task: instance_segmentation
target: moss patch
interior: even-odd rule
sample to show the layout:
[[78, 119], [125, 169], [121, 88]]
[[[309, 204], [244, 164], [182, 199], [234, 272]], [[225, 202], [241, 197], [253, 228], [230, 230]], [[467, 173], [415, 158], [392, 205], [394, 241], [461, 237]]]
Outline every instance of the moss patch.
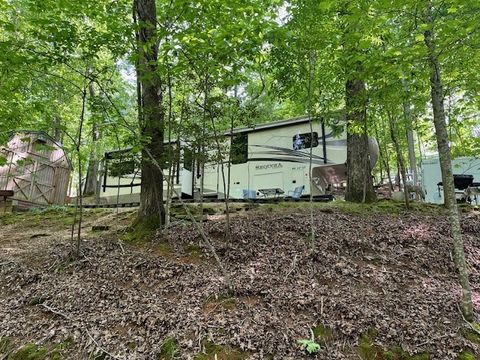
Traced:
[[196, 244], [189, 244], [184, 248], [186, 253], [190, 256], [193, 257], [200, 257], [202, 254], [202, 250], [200, 246]]
[[179, 349], [178, 348], [178, 343], [174, 338], [170, 337], [167, 337], [162, 344], [160, 352], [158, 359], [161, 360], [168, 360], [177, 359], [180, 353]]
[[372, 329], [363, 334], [361, 338], [357, 350], [358, 357], [363, 360], [429, 360], [431, 359], [429, 354], [424, 353], [412, 355], [405, 351], [403, 349], [401, 346], [396, 346], [389, 350], [385, 350], [374, 344], [374, 340], [378, 334], [376, 330]]
[[384, 352], [383, 357], [384, 355], [384, 359], [389, 360], [430, 360], [430, 356], [429, 355], [425, 353], [413, 355], [411, 355], [400, 347], [396, 347], [392, 349], [392, 350]]
[[334, 333], [332, 329], [323, 325], [320, 324], [312, 328], [313, 333], [316, 341], [323, 347], [327, 342], [331, 341], [334, 337]]
[[72, 341], [68, 339], [61, 343], [53, 345], [39, 346], [33, 343], [27, 344], [19, 348], [12, 343], [8, 338], [0, 338], [0, 354], [4, 355], [3, 359], [10, 360], [60, 360], [65, 358], [66, 350], [72, 345]]
[[475, 360], [477, 359], [474, 354], [468, 351], [464, 351], [459, 355], [458, 360]]
[[10, 348], [10, 341], [9, 339], [4, 337], [0, 337], [0, 354], [4, 354], [8, 353], [8, 352]]
[[140, 221], [136, 221], [132, 226], [128, 228], [126, 232], [122, 238], [126, 243], [133, 244], [142, 244], [151, 241], [156, 233], [159, 227], [159, 219], [156, 217], [151, 217]]
[[[63, 228], [66, 226], [71, 226], [73, 223], [73, 218], [75, 210], [73, 207], [53, 206], [49, 207], [31, 209], [24, 212], [5, 213], [5, 214], [0, 213], [0, 225], [16, 225], [23, 226], [27, 223], [29, 227], [36, 227], [41, 228], [47, 226], [50, 228]], [[98, 214], [105, 213], [105, 209], [83, 209], [83, 215], [84, 219], [87, 219], [100, 216]]]
[[205, 206], [204, 204], [203, 210], [203, 214], [206, 215], [212, 215], [217, 214], [217, 210], [212, 207], [208, 206]]
[[383, 214], [398, 215], [409, 212], [420, 213], [432, 213], [444, 211], [444, 208], [438, 205], [416, 202], [411, 202], [410, 210], [409, 208], [408, 210], [403, 202], [397, 202], [389, 200], [381, 200], [377, 202], [369, 204], [361, 204], [346, 202], [337, 202], [324, 205], [329, 205], [344, 213], [357, 214]]
[[359, 356], [362, 360], [380, 360], [383, 353], [382, 349], [375, 345], [374, 341], [378, 333], [375, 329], [371, 329], [361, 336], [357, 352]]
[[[426, 213], [430, 214], [435, 213], [440, 213], [444, 211], [443, 207], [439, 205], [416, 202], [412, 202], [410, 210], [407, 210], [403, 202], [397, 202], [389, 200], [381, 200], [374, 203], [367, 204], [338, 201], [323, 203], [325, 202], [314, 202], [312, 205], [314, 209], [321, 212], [330, 213], [337, 212], [347, 214], [358, 215], [381, 214], [398, 215], [410, 212], [417, 213]], [[300, 201], [292, 202], [287, 201], [276, 204], [270, 204], [260, 205], [260, 211], [267, 212], [279, 212], [293, 209], [302, 211], [306, 209], [306, 205], [311, 206], [307, 201]]]
[[[463, 334], [464, 338], [475, 344], [480, 345], [480, 334], [471, 329], [465, 329], [464, 331], [463, 329]], [[480, 324], [478, 323], [476, 323], [472, 325], [476, 330], [480, 332]]]

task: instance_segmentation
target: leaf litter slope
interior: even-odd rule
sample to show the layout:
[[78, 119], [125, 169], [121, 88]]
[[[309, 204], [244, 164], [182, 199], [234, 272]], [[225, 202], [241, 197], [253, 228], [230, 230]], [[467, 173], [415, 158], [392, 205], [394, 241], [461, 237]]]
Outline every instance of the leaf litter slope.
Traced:
[[[394, 216], [383, 214], [360, 215], [317, 211], [315, 218], [316, 243], [313, 251], [309, 237], [309, 215], [301, 211], [288, 210], [280, 213], [255, 212], [234, 217], [232, 223], [232, 243], [224, 242], [224, 220], [209, 221], [204, 225], [234, 282], [235, 295], [228, 294], [213, 260], [206, 249], [202, 249], [199, 236], [190, 224], [175, 224], [167, 237], [159, 235], [155, 245], [145, 247], [127, 247], [124, 254], [114, 240], [92, 238], [84, 242], [84, 258], [78, 263], [65, 263], [69, 248], [66, 239], [45, 239], [43, 246], [28, 249], [33, 263], [26, 256], [0, 255], [0, 334], [13, 339], [20, 344], [33, 341], [60, 342], [70, 337], [72, 344], [68, 352], [72, 358], [103, 349], [119, 358], [132, 359], [150, 359], [160, 354], [162, 341], [169, 336], [177, 340], [181, 359], [194, 358], [207, 342], [239, 350], [240, 358], [263, 359], [272, 354], [279, 359], [309, 358], [298, 347], [297, 340], [310, 337], [309, 328], [321, 325], [330, 332], [322, 342], [322, 349], [315, 357], [319, 359], [358, 359], [357, 345], [362, 335], [373, 330], [378, 334], [373, 341], [378, 348], [389, 349], [400, 345], [410, 353], [428, 352], [432, 359], [455, 359], [463, 349], [477, 350], [475, 345], [462, 337], [463, 324], [456, 305], [459, 291], [450, 252], [451, 244], [446, 220], [440, 215], [408, 214]], [[480, 309], [480, 263], [478, 215], [465, 215], [462, 221], [472, 274], [471, 278], [476, 308]], [[47, 309], [56, 309], [60, 315]]]

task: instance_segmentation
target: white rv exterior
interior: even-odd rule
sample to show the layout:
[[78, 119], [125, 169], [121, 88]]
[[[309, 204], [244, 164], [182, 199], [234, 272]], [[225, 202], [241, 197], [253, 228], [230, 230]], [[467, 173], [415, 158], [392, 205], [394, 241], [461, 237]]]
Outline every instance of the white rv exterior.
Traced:
[[[422, 159], [421, 171], [422, 179], [422, 185], [426, 194], [426, 201], [432, 203], [442, 204], [444, 200], [442, 187], [437, 185], [442, 179], [440, 165], [438, 157], [428, 158]], [[453, 173], [463, 175], [473, 175], [474, 179], [473, 182], [480, 183], [480, 158], [472, 157], [459, 157], [452, 160]], [[457, 191], [457, 198], [461, 198], [464, 191]]]
[[[200, 196], [203, 179], [203, 196], [225, 198], [227, 191], [230, 198], [240, 199], [245, 197], [245, 191], [258, 197], [289, 196], [299, 187], [303, 187], [302, 196], [325, 194], [325, 189], [328, 184], [338, 184], [346, 181], [346, 168], [347, 146], [346, 133], [337, 125], [336, 130], [318, 121], [312, 121], [312, 137], [308, 117], [294, 119], [259, 125], [251, 128], [234, 129], [233, 133], [225, 133], [222, 145], [226, 144], [221, 162], [208, 162], [202, 167], [190, 163], [186, 170], [184, 162], [180, 163], [173, 175], [173, 182], [176, 189], [182, 196], [195, 198]], [[103, 196], [108, 196], [112, 201], [119, 191], [122, 196], [134, 202], [139, 200], [140, 186], [140, 173], [132, 170], [132, 174], [122, 174], [120, 179], [110, 175], [104, 178]], [[378, 156], [378, 145], [375, 139], [369, 138], [371, 165], [373, 167]], [[310, 157], [310, 150], [312, 154], [312, 171], [311, 182], [309, 177]], [[218, 155], [215, 146], [208, 153], [214, 157]], [[223, 181], [222, 166], [226, 182], [230, 179], [230, 189]], [[118, 189], [115, 185], [119, 183], [123, 186]], [[227, 159], [231, 156], [231, 166]], [[128, 185], [136, 183], [134, 187]], [[163, 186], [166, 190], [166, 181]]]
[[[325, 188], [328, 183], [339, 183], [346, 180], [345, 164], [346, 160], [346, 132], [334, 133], [333, 129], [317, 121], [313, 121], [313, 138], [310, 139], [310, 125], [307, 118], [300, 118], [256, 126], [252, 128], [236, 129], [232, 134], [226, 132], [225, 136], [232, 137], [232, 163], [230, 167], [230, 189], [229, 194], [231, 198], [243, 198], [245, 191], [253, 191], [259, 196], [264, 196], [261, 190], [273, 190], [277, 189], [287, 196], [300, 186], [305, 186], [302, 195], [309, 195], [311, 191], [315, 195], [325, 194]], [[216, 193], [222, 199], [225, 195], [220, 164], [208, 164], [205, 170], [204, 193]], [[309, 175], [310, 149], [312, 153], [312, 182]], [[371, 141], [372, 149], [376, 155], [376, 142]], [[228, 163], [224, 163], [224, 171], [228, 175]]]
[[[140, 155], [132, 153], [131, 149], [122, 149], [120, 150], [106, 152], [104, 158], [102, 165], [103, 178], [101, 186], [101, 190], [100, 199], [102, 203], [112, 204], [121, 203], [138, 203], [140, 199], [141, 186]], [[185, 161], [177, 162], [173, 166], [171, 173], [169, 168], [163, 170], [165, 176], [173, 186], [172, 194], [183, 194], [184, 197], [189, 196], [193, 196], [193, 175], [192, 168], [187, 165]], [[170, 143], [171, 147], [176, 150], [183, 160], [186, 155], [185, 147], [178, 149], [178, 143]], [[164, 179], [164, 201], [167, 197], [168, 182]], [[164, 146], [169, 146], [168, 142], [164, 142]]]

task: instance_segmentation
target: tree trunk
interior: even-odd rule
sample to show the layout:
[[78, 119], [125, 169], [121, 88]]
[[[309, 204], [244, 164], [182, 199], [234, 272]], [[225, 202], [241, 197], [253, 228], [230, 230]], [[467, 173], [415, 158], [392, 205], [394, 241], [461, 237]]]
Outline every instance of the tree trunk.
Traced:
[[410, 168], [413, 178], [413, 185], [418, 185], [418, 175], [416, 157], [415, 152], [415, 148], [413, 132], [411, 125], [411, 118], [407, 123], [406, 138], [407, 136], [408, 149]]
[[394, 186], [392, 182], [391, 175], [390, 164], [389, 166], [388, 150], [386, 146], [385, 147], [385, 155], [384, 162], [387, 174], [389, 186], [389, 191], [390, 197], [392, 192], [393, 190], [394, 192]]
[[96, 195], [98, 188], [97, 183], [98, 185], [98, 176], [99, 162], [97, 158], [96, 150], [98, 138], [97, 128], [95, 123], [92, 130], [92, 142], [93, 142], [92, 146], [93, 148], [90, 157], [88, 165], [86, 178], [85, 183], [84, 195], [87, 196], [92, 195]]
[[[98, 174], [99, 170], [98, 149], [98, 142], [100, 139], [100, 134], [96, 120], [94, 120], [92, 127], [92, 149], [90, 154], [89, 163], [87, 170], [84, 193], [85, 196], [92, 195], [97, 195], [98, 189]], [[92, 82], [89, 85], [89, 94], [91, 99], [95, 99], [95, 90]]]
[[406, 174], [405, 166], [399, 142], [398, 141], [395, 120], [394, 116], [387, 110], [388, 121], [389, 119], [390, 136], [395, 148], [398, 167], [399, 169], [399, 173], [402, 179], [403, 183], [404, 194], [405, 200], [406, 209], [410, 208], [410, 201], [408, 188]]
[[140, 125], [142, 141], [144, 141], [144, 150], [142, 151], [141, 174], [142, 183], [141, 187], [140, 206], [138, 217], [139, 222], [147, 224], [152, 227], [161, 227], [165, 221], [165, 211], [163, 203], [163, 177], [161, 172], [153, 163], [148, 154], [153, 157], [163, 167], [164, 112], [162, 106], [162, 98], [161, 81], [157, 73], [158, 44], [156, 32], [157, 28], [156, 0], [134, 0], [135, 11], [138, 22], [138, 49], [139, 61], [137, 69], [137, 76], [141, 85], [141, 102], [142, 107], [138, 112], [142, 114]]
[[62, 135], [61, 122], [61, 118], [57, 115], [56, 114], [53, 118], [53, 136], [54, 140], [58, 142], [62, 142]]
[[432, 5], [431, 0], [427, 0], [426, 23], [430, 25], [428, 30], [424, 34], [426, 46], [428, 50], [428, 60], [430, 68], [430, 78], [433, 118], [436, 134], [439, 157], [442, 176], [444, 195], [444, 203], [448, 210], [448, 218], [453, 239], [454, 257], [454, 261], [458, 271], [459, 279], [462, 289], [462, 296], [461, 309], [465, 318], [469, 321], [473, 321], [473, 307], [468, 272], [467, 264], [464, 251], [464, 246], [461, 232], [460, 221], [456, 200], [450, 151], [444, 105], [444, 98], [440, 64], [436, 52], [436, 47], [434, 31], [434, 18], [432, 12]]
[[80, 258], [81, 235], [83, 216], [83, 204], [82, 181], [82, 167], [81, 152], [82, 134], [84, 123], [85, 118], [86, 98], [86, 88], [84, 88], [82, 94], [82, 107], [77, 137], [75, 145], [76, 152], [78, 163], [78, 189], [74, 219], [72, 227], [72, 243], [73, 241], [73, 236], [77, 219], [77, 213], [79, 216], [78, 220], [77, 237], [75, 255], [76, 259]]
[[[345, 200], [353, 202], [372, 202], [376, 201], [376, 195], [374, 190], [369, 157], [368, 136], [366, 132], [366, 111], [365, 86], [364, 81], [357, 79], [347, 81], [346, 86], [346, 101], [347, 123], [347, 187]], [[351, 128], [359, 128], [363, 129], [363, 134], [359, 134], [358, 129], [355, 133]]]
[[[413, 185], [418, 185], [418, 176], [416, 159], [415, 152], [415, 143], [413, 134], [412, 115], [411, 107], [408, 98], [405, 100], [403, 105], [404, 109], [404, 116], [406, 127], [406, 135], [407, 139], [410, 168], [413, 178]], [[402, 81], [403, 86], [406, 94], [408, 94], [407, 89], [408, 91], [405, 81]]]
[[[313, 138], [313, 129], [312, 116], [313, 108], [312, 104], [313, 92], [313, 85], [315, 73], [316, 59], [316, 53], [309, 53], [309, 76], [307, 86], [307, 90], [308, 118], [310, 134], [310, 142], [312, 142]], [[312, 252], [315, 247], [315, 231], [314, 214], [313, 191], [313, 181], [312, 177], [313, 159], [313, 147], [310, 143], [309, 151], [309, 181], [310, 195], [309, 199], [310, 221], [310, 239]]]
[[[168, 171], [168, 177], [165, 201], [165, 220], [164, 224], [166, 230], [170, 224], [170, 214], [173, 192], [173, 188], [175, 184], [175, 171], [177, 162], [177, 158], [176, 154], [181, 151], [180, 146], [180, 141], [178, 140], [175, 148], [172, 144], [173, 111], [172, 109], [173, 105], [172, 82], [172, 77], [169, 69], [167, 77], [168, 101], [168, 114], [167, 118], [168, 130], [167, 136], [168, 148], [168, 162], [169, 166]], [[179, 156], [178, 159], [179, 162]]]
[[[390, 168], [388, 156], [388, 150], [386, 144], [384, 146], [384, 150], [382, 150], [382, 142], [380, 141], [379, 148], [379, 150], [380, 162], [383, 163], [388, 181], [389, 187], [389, 195], [391, 198], [391, 194], [393, 190], [393, 184], [392, 184]], [[381, 140], [380, 139], [378, 131], [378, 127], [376, 123], [374, 127], [375, 129], [375, 133], [377, 140]], [[383, 177], [381, 183], [383, 184]]]

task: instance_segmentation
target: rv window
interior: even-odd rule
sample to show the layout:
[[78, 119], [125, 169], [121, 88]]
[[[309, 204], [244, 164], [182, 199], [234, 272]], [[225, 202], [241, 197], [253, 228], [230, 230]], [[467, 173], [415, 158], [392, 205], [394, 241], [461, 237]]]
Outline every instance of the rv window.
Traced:
[[120, 159], [116, 159], [108, 162], [108, 165], [109, 175], [113, 177], [120, 177], [126, 175], [134, 174], [135, 172], [135, 161], [132, 159], [124, 160]]
[[244, 133], [240, 133], [233, 136], [231, 146], [231, 164], [239, 164], [246, 163], [248, 159], [248, 134]]
[[[293, 149], [296, 150], [305, 149], [313, 147], [317, 147], [319, 145], [318, 138], [318, 133], [316, 132], [311, 133], [313, 134], [309, 133], [298, 134], [294, 136], [293, 137]], [[311, 139], [311, 135], [313, 135], [313, 140]]]

